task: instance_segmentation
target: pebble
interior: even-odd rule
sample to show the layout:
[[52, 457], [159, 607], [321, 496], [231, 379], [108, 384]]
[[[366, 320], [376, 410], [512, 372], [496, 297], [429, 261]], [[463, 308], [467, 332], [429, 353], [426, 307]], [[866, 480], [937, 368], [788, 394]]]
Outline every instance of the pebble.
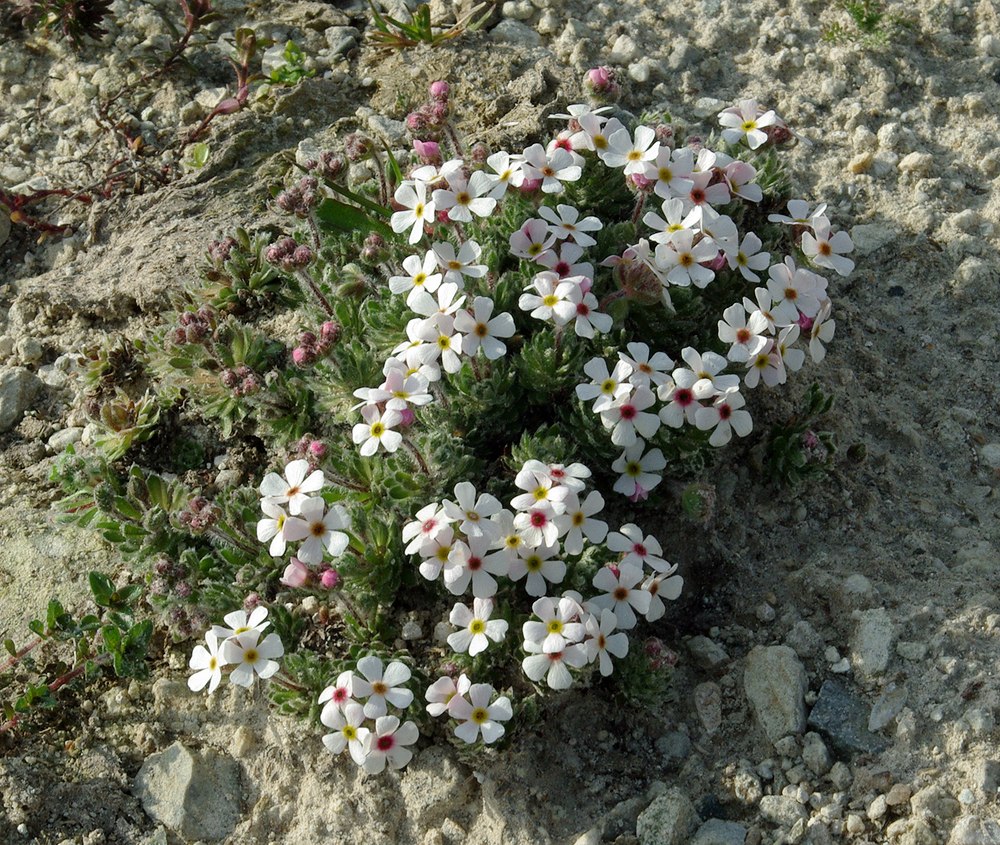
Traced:
[[903, 157], [897, 165], [898, 169], [902, 172], [909, 173], [915, 176], [925, 176], [930, 173], [934, 163], [934, 157], [928, 153], [912, 152]]
[[872, 254], [893, 242], [897, 238], [897, 233], [891, 226], [882, 224], [861, 224], [851, 227], [850, 235], [855, 247], [855, 252], [857, 256], [865, 257]]
[[979, 46], [984, 55], [989, 56], [1000, 57], [1000, 37], [993, 34], [986, 34], [980, 39]]
[[16, 350], [18, 358], [25, 364], [34, 364], [41, 360], [43, 355], [43, 347], [35, 338], [27, 337], [19, 340], [16, 345]]
[[704, 682], [696, 686], [693, 692], [693, 697], [696, 710], [706, 732], [710, 735], [715, 733], [722, 724], [721, 690], [719, 685], [713, 682]]
[[806, 720], [804, 696], [808, 685], [805, 671], [794, 651], [787, 646], [757, 646], [748, 654], [744, 674], [744, 689], [759, 723], [773, 743], [790, 734], [799, 734], [805, 730]]
[[824, 736], [833, 748], [843, 754], [864, 753], [879, 753], [889, 746], [887, 742], [866, 729], [870, 709], [840, 682], [830, 679], [823, 683], [816, 701], [809, 715], [808, 726]]
[[696, 665], [703, 669], [714, 670], [729, 662], [730, 658], [726, 651], [716, 642], [706, 636], [696, 636], [689, 639], [686, 644], [689, 652]]
[[821, 776], [826, 774], [830, 771], [832, 763], [829, 751], [819, 734], [812, 732], [807, 732], [803, 739], [802, 759], [805, 764], [814, 775]]
[[928, 650], [927, 644], [922, 642], [915, 642], [899, 641], [896, 645], [896, 653], [905, 660], [917, 662], [921, 661], [926, 657]]
[[747, 831], [745, 827], [738, 823], [715, 818], [708, 820], [699, 827], [694, 837], [691, 841], [691, 845], [743, 845], [746, 839]]
[[503, 41], [528, 47], [541, 46], [541, 36], [532, 28], [514, 19], [504, 19], [490, 32], [494, 41]]
[[855, 814], [849, 814], [845, 825], [847, 832], [855, 836], [856, 836], [864, 832], [865, 828], [865, 823], [859, 815]]
[[69, 445], [80, 441], [83, 432], [83, 428], [78, 426], [74, 426], [63, 429], [52, 434], [47, 441], [47, 446], [53, 454], [60, 453]]
[[870, 150], [857, 154], [850, 159], [847, 169], [854, 174], [862, 174], [868, 172], [871, 168], [874, 162], [874, 155]]
[[867, 809], [867, 815], [869, 819], [874, 821], [883, 817], [886, 813], [888, 808], [885, 795], [879, 795], [870, 803]]
[[906, 804], [910, 800], [912, 792], [911, 788], [905, 784], [895, 784], [885, 796], [887, 806], [894, 807]]
[[615, 41], [612, 46], [609, 56], [610, 61], [617, 64], [626, 64], [637, 58], [640, 53], [639, 47], [634, 40], [628, 34], [621, 34]]
[[423, 632], [419, 623], [414, 620], [407, 620], [403, 625], [401, 631], [401, 638], [406, 641], [418, 640], [423, 638]]
[[785, 828], [791, 828], [797, 821], [808, 819], [808, 812], [795, 798], [788, 796], [766, 795], [761, 799], [759, 807], [762, 817], [775, 824]]
[[901, 711], [907, 699], [907, 689], [905, 685], [890, 683], [873, 707], [868, 722], [868, 729], [873, 732], [878, 731], [887, 726]]
[[869, 678], [885, 672], [888, 666], [895, 637], [894, 625], [885, 607], [860, 612], [857, 616], [858, 621], [851, 643], [851, 662], [857, 672]]
[[981, 461], [989, 468], [995, 470], [1000, 469], [1000, 443], [988, 443], [981, 447], [979, 452]]
[[0, 433], [7, 432], [18, 424], [40, 389], [41, 385], [36, 376], [22, 366], [11, 368], [0, 368]]
[[961, 808], [959, 802], [938, 784], [931, 784], [914, 794], [910, 800], [911, 813], [915, 816], [930, 819], [947, 819], [959, 815]]
[[641, 845], [688, 845], [691, 835], [700, 823], [699, 817], [690, 801], [682, 791], [676, 788], [672, 788], [657, 797], [639, 814], [636, 825], [636, 835]]
[[655, 748], [663, 757], [664, 764], [668, 767], [675, 767], [680, 765], [689, 755], [691, 747], [691, 741], [687, 734], [680, 731], [672, 731], [658, 738], [655, 742]]

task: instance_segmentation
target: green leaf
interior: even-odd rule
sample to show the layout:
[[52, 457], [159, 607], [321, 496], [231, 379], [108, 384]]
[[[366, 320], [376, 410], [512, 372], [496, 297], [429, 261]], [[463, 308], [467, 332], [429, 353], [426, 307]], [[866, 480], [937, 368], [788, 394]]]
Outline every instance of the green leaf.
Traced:
[[42, 621], [37, 619], [29, 621], [28, 626], [29, 630], [41, 637], [46, 637], [45, 627]]
[[59, 627], [60, 618], [65, 614], [64, 608], [58, 600], [53, 599], [48, 603], [46, 625], [47, 630], [52, 631]]
[[101, 630], [102, 639], [107, 650], [112, 653], [117, 653], [121, 651], [122, 645], [121, 633], [118, 627], [111, 625], [104, 625]]
[[[96, 603], [102, 607], [109, 607], [112, 603], [112, 596], [115, 591], [115, 587], [111, 581], [107, 576], [99, 572], [93, 571], [89, 573], [89, 584]], [[123, 540], [119, 539], [119, 543]]]
[[9, 638], [4, 640], [3, 645], [6, 651], [11, 655], [16, 655], [16, 646], [13, 640]]

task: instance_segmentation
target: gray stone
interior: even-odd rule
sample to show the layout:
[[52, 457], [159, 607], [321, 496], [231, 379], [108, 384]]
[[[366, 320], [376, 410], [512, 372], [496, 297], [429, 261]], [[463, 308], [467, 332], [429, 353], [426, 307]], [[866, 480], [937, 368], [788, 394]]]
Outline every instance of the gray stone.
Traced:
[[722, 724], [721, 691], [719, 685], [713, 682], [704, 682], [696, 686], [693, 692], [693, 697], [696, 711], [702, 724], [709, 735], [714, 734]]
[[40, 389], [40, 383], [36, 376], [23, 367], [13, 367], [0, 370], [0, 433], [8, 431], [16, 426]]
[[961, 807], [958, 801], [939, 785], [932, 784], [914, 794], [910, 800], [911, 813], [916, 817], [930, 819], [946, 819], [955, 817], [960, 813]]
[[760, 812], [762, 817], [775, 824], [786, 829], [791, 828], [798, 820], [808, 820], [808, 810], [793, 797], [781, 795], [765, 795], [760, 802]]
[[330, 26], [324, 32], [324, 37], [331, 53], [334, 55], [346, 54], [357, 42], [359, 32], [355, 27], [345, 26]]
[[713, 670], [729, 662], [730, 657], [721, 646], [706, 636], [695, 636], [687, 641], [687, 647], [695, 663], [702, 669]]
[[895, 638], [895, 629], [887, 611], [883, 607], [860, 612], [855, 632], [851, 640], [851, 661], [856, 671], [869, 678], [883, 673], [888, 666]]
[[747, 831], [743, 825], [733, 822], [712, 818], [699, 827], [690, 845], [744, 845]]
[[820, 653], [823, 647], [822, 637], [808, 621], [800, 620], [794, 624], [785, 637], [785, 644], [792, 648], [800, 658], [812, 657]]
[[947, 845], [1000, 845], [1000, 826], [994, 821], [973, 815], [961, 818], [952, 830]]
[[532, 28], [518, 21], [510, 19], [506, 19], [497, 24], [490, 33], [494, 41], [504, 41], [525, 46], [541, 46], [541, 36]]
[[[703, 56], [703, 51], [686, 40], [681, 40], [675, 43], [667, 60], [668, 68], [673, 71], [683, 70], [699, 62]], [[722, 108], [727, 107], [723, 103]]]
[[973, 765], [972, 774], [974, 785], [988, 800], [995, 797], [1000, 786], [1000, 762], [993, 760], [979, 760]]
[[827, 680], [823, 684], [808, 719], [808, 726], [824, 736], [835, 752], [847, 756], [856, 753], [879, 753], [888, 747], [888, 742], [867, 730], [867, 723], [870, 711], [868, 707], [838, 681]]
[[616, 64], [626, 64], [639, 56], [639, 47], [629, 35], [625, 34], [620, 34], [612, 46], [609, 58], [610, 61]]
[[440, 825], [448, 815], [468, 801], [473, 781], [456, 763], [445, 747], [439, 746], [427, 750], [416, 756], [407, 767], [401, 783], [401, 791], [408, 815], [421, 829]]
[[807, 768], [817, 776], [821, 776], [829, 772], [832, 764], [831, 756], [823, 740], [817, 733], [810, 732], [805, 734], [803, 741], [802, 758]]
[[133, 792], [141, 801], [146, 812], [152, 819], [188, 840], [220, 841], [230, 834], [240, 819], [240, 765], [230, 757], [208, 749], [193, 753], [178, 741], [164, 750], [149, 756], [140, 768], [133, 785]]
[[793, 650], [787, 646], [757, 646], [748, 655], [744, 675], [744, 688], [756, 717], [773, 744], [788, 734], [800, 734], [806, 729], [806, 719], [804, 697], [807, 687], [806, 673]]
[[47, 443], [48, 448], [54, 453], [60, 453], [69, 445], [77, 442], [82, 438], [83, 428], [79, 426], [75, 426], [62, 429], [54, 433], [48, 438]]
[[885, 727], [900, 714], [907, 699], [907, 687], [901, 683], [898, 687], [895, 683], [890, 683], [872, 708], [868, 723], [868, 729], [873, 732], [878, 731]]
[[672, 731], [658, 738], [655, 742], [655, 748], [663, 757], [664, 764], [668, 767], [677, 767], [686, 759], [690, 752], [691, 742], [687, 734], [680, 731]]
[[640, 845], [687, 845], [691, 835], [700, 823], [697, 812], [685, 794], [676, 787], [655, 798], [639, 816], [636, 825], [636, 832]]
[[884, 224], [860, 224], [853, 227], [850, 231], [850, 235], [855, 247], [855, 254], [862, 257], [867, 256], [881, 249], [891, 243], [896, 238], [897, 233], [891, 226]]

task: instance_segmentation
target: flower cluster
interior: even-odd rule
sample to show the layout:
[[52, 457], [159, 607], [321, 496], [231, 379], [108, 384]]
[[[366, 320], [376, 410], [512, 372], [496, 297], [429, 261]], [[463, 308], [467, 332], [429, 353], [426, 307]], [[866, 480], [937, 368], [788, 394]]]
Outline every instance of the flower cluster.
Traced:
[[248, 616], [244, 610], [233, 611], [224, 617], [225, 626], [215, 625], [205, 634], [206, 645], [196, 645], [188, 665], [196, 672], [189, 677], [188, 684], [191, 691], [200, 691], [207, 686], [209, 694], [213, 692], [221, 682], [223, 670], [227, 669], [230, 683], [250, 688], [256, 676], [267, 680], [279, 670], [277, 659], [284, 655], [283, 645], [277, 634], [271, 632], [261, 640], [262, 633], [270, 624], [266, 619], [268, 612], [266, 608], [258, 606]]

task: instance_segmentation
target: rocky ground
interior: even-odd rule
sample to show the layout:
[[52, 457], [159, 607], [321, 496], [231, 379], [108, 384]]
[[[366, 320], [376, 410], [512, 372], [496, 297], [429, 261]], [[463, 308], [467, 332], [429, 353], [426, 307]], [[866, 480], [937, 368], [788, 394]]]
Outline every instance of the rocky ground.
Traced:
[[[268, 714], [262, 698], [226, 686], [208, 702], [187, 692], [184, 652], [169, 653], [150, 681], [67, 696], [63, 722], [0, 748], [0, 842], [9, 843], [313, 842], [778, 844], [831, 842], [966, 845], [1000, 844], [1000, 785], [997, 570], [1000, 433], [996, 420], [1000, 290], [1000, 15], [990, 0], [945, 0], [892, 8], [910, 21], [885, 43], [824, 41], [823, 28], [847, 17], [829, 2], [714, 0], [674, 7], [644, 1], [514, 0], [498, 8], [488, 28], [440, 48], [381, 54], [363, 44], [366, 10], [359, 2], [220, 3], [221, 20], [135, 116], [132, 130], [159, 148], [204, 117], [230, 80], [217, 41], [245, 22], [262, 35], [296, 39], [320, 73], [296, 87], [258, 93], [251, 108], [213, 123], [209, 164], [161, 187], [148, 179], [104, 202], [45, 206], [51, 219], [78, 225], [77, 234], [40, 244], [20, 225], [0, 234], [0, 630], [16, 635], [52, 594], [72, 603], [87, 570], [121, 566], [94, 536], [53, 526], [47, 474], [55, 453], [89, 436], [73, 373], [78, 354], [110, 335], [141, 332], [195, 266], [208, 241], [237, 225], [268, 226], [265, 184], [279, 156], [329, 142], [347, 128], [361, 125], [402, 144], [403, 103], [438, 77], [454, 83], [467, 136], [498, 145], [543, 132], [546, 116], [578, 98], [581, 72], [597, 63], [614, 64], [628, 80], [625, 107], [665, 109], [695, 130], [731, 100], [752, 95], [776, 108], [805, 140], [789, 156], [800, 195], [830, 202], [830, 215], [857, 243], [855, 273], [831, 284], [838, 332], [825, 364], [812, 372], [838, 400], [830, 421], [842, 445], [832, 477], [793, 490], [769, 486], [753, 468], [754, 452], [730, 456], [712, 478], [717, 496], [713, 520], [696, 529], [665, 512], [660, 533], [687, 580], [686, 598], [658, 633], [680, 652], [675, 699], [649, 712], [622, 712], [596, 693], [568, 695], [517, 749], [465, 762], [448, 749], [425, 750], [401, 775], [370, 779], [324, 752], [310, 728]], [[112, 6], [119, 25], [78, 54], [53, 41], [17, 36], [0, 53], [0, 188], [90, 185], [121, 150], [93, 116], [93, 104], [172, 38], [173, 3], [118, 3]], [[780, 421], [796, 409], [806, 380], [783, 392], [766, 416]], [[450, 3], [434, 2], [435, 15], [454, 14]]]

